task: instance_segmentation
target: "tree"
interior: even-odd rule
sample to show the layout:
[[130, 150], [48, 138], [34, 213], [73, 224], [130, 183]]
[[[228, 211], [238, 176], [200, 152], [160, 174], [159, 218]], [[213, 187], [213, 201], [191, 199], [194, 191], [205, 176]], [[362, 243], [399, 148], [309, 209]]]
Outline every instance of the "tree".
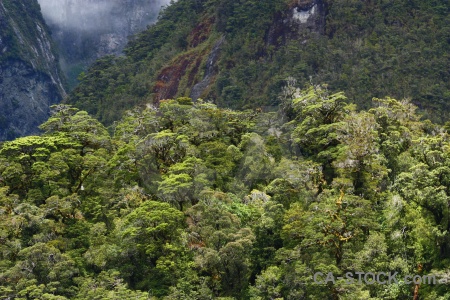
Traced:
[[342, 127], [344, 118], [355, 109], [354, 105], [346, 104], [346, 98], [342, 92], [329, 95], [326, 89], [320, 86], [310, 86], [309, 88], [301, 92], [299, 98], [293, 99], [293, 107], [296, 114], [296, 118], [290, 122], [296, 126], [292, 133], [292, 139], [300, 146], [300, 150], [303, 155], [310, 156], [316, 161], [322, 164], [325, 180], [330, 184], [335, 173], [332, 167], [332, 162], [337, 158], [341, 144], [338, 138], [339, 129]]
[[70, 297], [74, 291], [70, 288], [73, 284], [72, 279], [79, 273], [73, 262], [67, 255], [63, 254], [56, 248], [47, 244], [42, 243], [38, 243], [30, 247], [25, 248], [18, 253], [18, 259], [13, 267], [6, 272], [2, 280], [4, 284], [11, 281], [18, 283], [15, 288], [15, 293], [19, 296], [25, 296], [24, 300], [36, 297], [41, 293], [53, 294]]
[[158, 196], [163, 200], [167, 202], [173, 203], [183, 211], [183, 203], [194, 204], [198, 202], [200, 193], [202, 190], [210, 185], [211, 172], [206, 168], [202, 160], [194, 157], [189, 157], [182, 162], [172, 165], [169, 169], [167, 175], [162, 176], [162, 181], [158, 183]]
[[379, 127], [378, 131], [380, 151], [387, 160], [386, 166], [389, 170], [389, 177], [392, 183], [395, 177], [402, 171], [400, 155], [410, 147], [415, 136], [421, 134], [421, 126], [419, 122], [419, 117], [415, 112], [417, 108], [407, 100], [398, 101], [388, 97], [384, 99], [373, 98], [373, 103], [375, 107], [369, 110], [369, 113], [373, 114]]
[[248, 278], [250, 274], [251, 261], [250, 257], [254, 236], [250, 228], [246, 228], [241, 226], [239, 217], [229, 211], [227, 203], [227, 196], [220, 193], [206, 193], [204, 199], [187, 210], [189, 229], [188, 227], [189, 237], [188, 241], [191, 249], [195, 250], [196, 256], [194, 259], [199, 272], [205, 274], [209, 277], [209, 286], [216, 296], [220, 295], [237, 297], [241, 296], [246, 287]]
[[77, 282], [80, 287], [80, 289], [77, 294], [73, 299], [79, 300], [86, 299], [112, 299], [110, 300], [128, 299], [145, 300], [149, 299], [149, 293], [139, 291], [131, 290], [120, 276], [120, 273], [116, 270], [111, 270], [107, 271], [104, 271], [94, 278], [90, 277], [81, 278], [77, 278]]
[[334, 184], [345, 186], [354, 189], [354, 193], [369, 199], [375, 198], [376, 193], [382, 192], [382, 187], [386, 185], [383, 181], [386, 181], [388, 172], [384, 156], [379, 154], [379, 147], [378, 126], [373, 115], [363, 112], [358, 113], [351, 113], [343, 120], [343, 124], [338, 132], [338, 139], [342, 145], [339, 156], [333, 164], [340, 176], [334, 180]]
[[[428, 222], [435, 228], [433, 232], [436, 236], [436, 242], [440, 249], [439, 254], [440, 257], [447, 257], [450, 252], [450, 243], [445, 233], [450, 229], [449, 212], [448, 208], [450, 192], [448, 188], [450, 181], [450, 163], [447, 150], [449, 146], [447, 133], [439, 132], [433, 136], [421, 137], [413, 142], [413, 146], [411, 149], [411, 156], [416, 160], [410, 160], [410, 165], [408, 170], [399, 174], [394, 187], [397, 192], [409, 203], [414, 206], [418, 206], [424, 209], [423, 216], [428, 219], [431, 215], [433, 220]], [[434, 257], [431, 253], [429, 256]]]
[[[301, 252], [300, 262], [305, 265], [300, 268], [309, 268], [313, 273], [318, 272], [325, 274], [331, 272], [336, 276], [343, 274], [349, 267], [353, 254], [362, 247], [370, 232], [377, 229], [370, 201], [353, 195], [346, 195], [342, 189], [337, 196], [334, 191], [326, 190], [319, 196], [317, 201], [312, 203], [305, 209], [299, 204], [292, 205], [285, 215], [285, 225], [282, 232], [282, 236], [288, 249], [296, 249]], [[336, 299], [347, 290], [344, 283], [329, 284], [329, 297]], [[304, 269], [301, 276], [308, 276]], [[313, 291], [318, 287], [312, 287]]]
[[[3, 183], [9, 186], [12, 192], [19, 194], [22, 198], [26, 196], [30, 189], [39, 188], [38, 183], [42, 165], [46, 164], [51, 157], [53, 153], [61, 151], [68, 148], [78, 148], [79, 144], [66, 136], [60, 135], [48, 137], [32, 136], [17, 139], [13, 141], [5, 143], [0, 150], [0, 157], [2, 157], [5, 163], [0, 167], [0, 171], [4, 179]], [[43, 195], [37, 195], [37, 201], [42, 201]]]
[[53, 112], [52, 116], [44, 123], [39, 128], [44, 131], [46, 135], [57, 135], [62, 132], [81, 145], [83, 153], [89, 149], [110, 148], [110, 137], [105, 127], [96, 119], [88, 115], [88, 113], [84, 111], [79, 111], [67, 105], [55, 105], [57, 106], [52, 106]]
[[156, 164], [157, 168], [163, 172], [166, 172], [169, 166], [181, 160], [185, 156], [188, 145], [189, 145], [187, 136], [182, 135], [178, 135], [169, 130], [165, 130], [150, 134], [143, 139], [138, 146], [138, 151], [142, 152], [141, 157], [144, 159], [151, 159]]
[[267, 153], [263, 139], [257, 133], [250, 133], [242, 136], [242, 140], [239, 146], [243, 155], [240, 160], [240, 164], [238, 178], [244, 182], [248, 188], [253, 188], [258, 186], [258, 184], [267, 184], [271, 178], [271, 169], [275, 162], [275, 160]]
[[121, 250], [116, 258], [116, 266], [132, 288], [147, 290], [151, 289], [156, 296], [160, 296], [167, 293], [169, 286], [176, 284], [178, 278], [182, 276], [183, 272], [186, 268], [187, 258], [183, 244], [182, 236], [184, 224], [184, 218], [183, 213], [171, 207], [169, 204], [147, 200], [138, 208], [117, 222], [114, 234], [117, 240], [117, 243]]

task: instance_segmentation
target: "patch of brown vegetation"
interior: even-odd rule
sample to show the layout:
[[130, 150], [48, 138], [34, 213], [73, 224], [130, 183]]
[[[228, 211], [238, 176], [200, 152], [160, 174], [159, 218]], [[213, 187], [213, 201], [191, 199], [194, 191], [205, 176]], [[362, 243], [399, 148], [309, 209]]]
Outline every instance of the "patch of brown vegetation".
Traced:
[[159, 101], [166, 99], [171, 99], [177, 96], [182, 78], [187, 75], [187, 87], [192, 87], [195, 83], [195, 78], [199, 71], [202, 61], [204, 53], [202, 52], [192, 52], [190, 53], [183, 54], [173, 60], [170, 65], [162, 69], [157, 77], [157, 80], [153, 88], [154, 98], [154, 103], [159, 103]]
[[193, 86], [195, 78], [199, 70], [202, 60], [202, 56], [200, 56], [196, 58], [195, 65], [194, 65], [188, 76], [187, 86], [189, 87]]
[[166, 99], [174, 98], [178, 91], [179, 82], [184, 75], [189, 65], [193, 59], [192, 54], [184, 54], [175, 59], [171, 64], [171, 65], [162, 69], [157, 78], [157, 81], [153, 89], [154, 95], [154, 102], [157, 103], [161, 100]]
[[[196, 82], [196, 77], [199, 72], [204, 56], [207, 52], [207, 48], [199, 51], [194, 50], [194, 52], [183, 54], [174, 59], [170, 64], [170, 65], [162, 69], [157, 76], [157, 80], [153, 88], [154, 98], [154, 103], [157, 103], [162, 100], [174, 98], [178, 94], [183, 77], [187, 75], [186, 81], [183, 81], [182, 88], [191, 88]], [[207, 40], [212, 30], [214, 22], [214, 18], [206, 18], [194, 28], [189, 35], [188, 40], [188, 44], [190, 48], [194, 48]]]
[[203, 42], [207, 39], [212, 29], [212, 25], [214, 24], [214, 18], [209, 18], [202, 22], [200, 23], [193, 29], [188, 38], [188, 46], [194, 48]]

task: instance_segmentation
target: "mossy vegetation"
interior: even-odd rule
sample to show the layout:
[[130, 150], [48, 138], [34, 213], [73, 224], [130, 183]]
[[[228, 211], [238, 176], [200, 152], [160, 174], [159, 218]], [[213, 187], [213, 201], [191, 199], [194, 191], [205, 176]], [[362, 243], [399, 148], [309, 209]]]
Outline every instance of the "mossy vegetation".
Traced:
[[[111, 124], [126, 109], [138, 104], [158, 101], [161, 97], [155, 88], [165, 68], [182, 65], [181, 58], [192, 55], [189, 59], [193, 65], [205, 58], [204, 43], [225, 36], [216, 66], [214, 79], [202, 96], [223, 107], [252, 108], [263, 106], [276, 106], [280, 103], [278, 96], [287, 77], [294, 77], [301, 86], [312, 83], [327, 83], [329, 89], [335, 91], [345, 91], [347, 96], [361, 108], [370, 108], [371, 97], [386, 97], [408, 98], [419, 107], [419, 111], [427, 117], [442, 122], [448, 119], [449, 87], [449, 58], [450, 28], [448, 24], [448, 6], [432, 1], [303, 1], [301, 5], [294, 1], [234, 1], [218, 0], [214, 1], [182, 0], [172, 4], [162, 12], [157, 24], [133, 38], [125, 51], [126, 57], [113, 59], [110, 64], [96, 64], [67, 101], [93, 113], [107, 124]], [[313, 27], [292, 26], [292, 10], [308, 7], [314, 4], [320, 5], [323, 22]], [[162, 97], [185, 96], [191, 87], [201, 80], [202, 70], [195, 68], [195, 72], [183, 72], [172, 75], [172, 79], [183, 84]], [[115, 82], [120, 74], [124, 81]], [[112, 104], [114, 113], [108, 112]], [[288, 28], [281, 24], [291, 24]]]
[[[434, 1], [322, 1], [326, 19], [322, 29], [312, 26], [308, 32], [281, 27], [297, 6], [310, 7], [313, 1], [274, 1], [178, 0], [163, 12], [158, 23], [132, 40], [124, 57], [105, 57], [80, 76], [81, 83], [68, 100], [94, 114], [63, 104], [54, 107], [53, 115], [41, 127], [44, 135], [20, 138], [0, 146], [0, 297], [22, 299], [223, 299], [449, 299], [449, 285], [404, 281], [406, 275], [424, 275], [447, 281], [450, 256], [450, 140], [449, 127], [420, 118], [441, 108], [435, 119], [446, 120], [447, 69], [437, 65], [448, 61], [447, 6]], [[203, 96], [207, 100], [187, 98], [188, 89], [204, 76], [201, 70], [218, 39], [225, 37], [214, 71], [214, 80]], [[391, 284], [357, 284], [357, 272], [399, 274]], [[324, 285], [314, 281], [316, 272], [323, 274]], [[349, 272], [356, 279], [349, 284], [345, 277]], [[267, 37], [277, 31], [278, 38]]]
[[3, 19], [0, 23], [0, 38], [5, 39], [2, 44], [6, 45], [5, 52], [0, 56], [0, 61], [4, 62], [9, 59], [16, 59], [26, 61], [34, 60], [37, 64], [35, 67], [39, 70], [46, 70], [46, 65], [42, 58], [40, 60], [37, 51], [41, 51], [41, 45], [39, 45], [39, 40], [43, 36], [50, 36], [49, 31], [42, 16], [39, 5], [37, 1], [24, 1], [4, 0], [2, 3], [2, 9]]
[[[85, 112], [66, 105], [55, 105], [52, 117], [41, 126], [44, 135], [24, 137], [0, 145], [0, 297], [15, 299], [180, 299], [403, 299], [417, 297], [424, 299], [448, 299], [450, 292], [447, 284], [404, 282], [405, 275], [418, 274], [446, 280], [450, 255], [449, 214], [450, 135], [447, 128], [420, 119], [412, 103], [391, 98], [374, 99], [373, 109], [358, 111], [342, 92], [332, 94], [323, 86], [312, 86], [302, 90], [286, 84], [283, 105], [271, 112], [256, 110], [237, 111], [219, 108], [214, 104], [185, 97], [160, 101], [159, 108], [151, 106], [130, 110], [108, 130]], [[356, 272], [397, 272], [396, 280], [386, 284], [358, 284]], [[329, 280], [325, 285], [313, 281], [318, 271], [320, 281]], [[354, 273], [353, 283], [340, 278]]]

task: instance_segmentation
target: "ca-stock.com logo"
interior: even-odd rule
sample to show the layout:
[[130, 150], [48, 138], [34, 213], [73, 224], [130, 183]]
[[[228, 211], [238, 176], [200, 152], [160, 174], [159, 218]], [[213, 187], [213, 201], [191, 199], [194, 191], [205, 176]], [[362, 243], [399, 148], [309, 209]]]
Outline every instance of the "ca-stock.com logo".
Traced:
[[369, 285], [376, 284], [384, 285], [393, 284], [398, 284], [401, 282], [407, 284], [427, 284], [432, 285], [437, 284], [448, 283], [437, 279], [435, 275], [408, 275], [402, 276], [397, 273], [399, 272], [348, 272], [343, 275], [336, 276], [331, 272], [328, 273], [316, 272], [313, 277], [314, 284], [327, 284], [331, 283], [334, 284], [338, 281], [344, 281], [345, 284], [365, 284]]

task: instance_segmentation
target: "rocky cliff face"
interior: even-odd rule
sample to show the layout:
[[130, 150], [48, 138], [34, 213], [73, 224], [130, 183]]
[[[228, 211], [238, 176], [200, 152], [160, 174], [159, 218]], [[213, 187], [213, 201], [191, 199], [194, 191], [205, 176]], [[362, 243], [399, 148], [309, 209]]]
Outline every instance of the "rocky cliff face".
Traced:
[[52, 36], [58, 45], [61, 53], [61, 65], [68, 78], [71, 86], [75, 84], [77, 75], [95, 60], [105, 55], [112, 54], [117, 55], [121, 53], [130, 35], [142, 30], [155, 21], [162, 6], [167, 5], [170, 0], [38, 0], [41, 6], [44, 17], [52, 31]]
[[325, 29], [326, 9], [326, 3], [322, 0], [298, 0], [291, 3], [288, 11], [278, 13], [278, 15], [275, 19], [267, 34], [266, 39], [267, 44], [272, 45], [279, 46], [283, 44], [288, 40], [299, 40], [303, 42], [306, 42], [308, 36], [312, 33], [323, 34]]
[[0, 0], [0, 140], [12, 139], [18, 136], [33, 134], [38, 132], [37, 126], [46, 120], [49, 115], [49, 106], [62, 100], [65, 95], [56, 53], [53, 48], [49, 33], [41, 14], [37, 0]]

